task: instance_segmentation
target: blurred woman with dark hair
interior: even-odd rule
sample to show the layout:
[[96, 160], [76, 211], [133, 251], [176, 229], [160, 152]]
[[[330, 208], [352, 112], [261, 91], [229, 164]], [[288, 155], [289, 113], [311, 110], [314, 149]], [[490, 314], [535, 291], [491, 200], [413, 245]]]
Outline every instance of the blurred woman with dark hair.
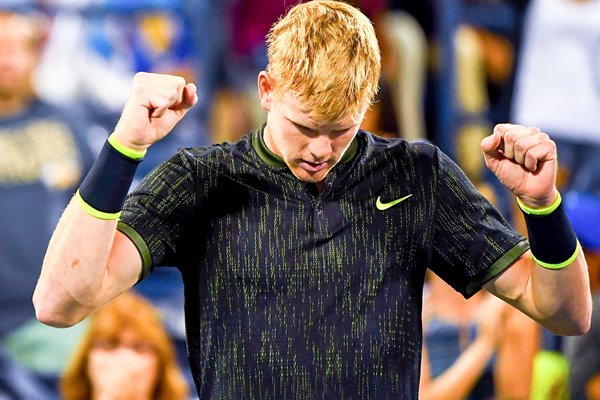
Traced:
[[187, 398], [189, 389], [177, 362], [171, 342], [157, 313], [147, 301], [128, 291], [106, 305], [94, 315], [87, 332], [61, 380], [61, 393], [64, 400], [103, 399], [135, 399], [178, 400]]

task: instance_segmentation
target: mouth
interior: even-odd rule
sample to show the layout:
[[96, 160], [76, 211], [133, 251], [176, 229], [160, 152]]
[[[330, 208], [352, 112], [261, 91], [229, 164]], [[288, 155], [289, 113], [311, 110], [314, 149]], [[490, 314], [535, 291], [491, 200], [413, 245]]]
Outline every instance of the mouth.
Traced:
[[303, 169], [311, 173], [315, 173], [319, 172], [323, 170], [328, 167], [328, 162], [311, 162], [304, 160], [300, 160], [299, 164]]

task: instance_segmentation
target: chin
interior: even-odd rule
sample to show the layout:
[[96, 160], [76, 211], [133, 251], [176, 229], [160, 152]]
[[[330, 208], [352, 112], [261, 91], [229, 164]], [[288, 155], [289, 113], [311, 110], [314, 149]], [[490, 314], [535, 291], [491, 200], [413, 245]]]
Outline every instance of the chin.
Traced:
[[329, 171], [322, 172], [317, 174], [310, 174], [303, 170], [299, 172], [297, 171], [293, 171], [293, 172], [297, 179], [298, 179], [303, 182], [310, 183], [317, 183], [323, 181]]

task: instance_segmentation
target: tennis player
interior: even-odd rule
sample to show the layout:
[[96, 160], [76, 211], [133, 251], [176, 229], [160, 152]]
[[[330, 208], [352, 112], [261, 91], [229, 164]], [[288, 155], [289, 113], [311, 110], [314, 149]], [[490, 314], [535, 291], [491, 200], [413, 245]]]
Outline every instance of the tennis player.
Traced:
[[421, 352], [421, 303], [425, 272], [428, 267], [467, 298], [483, 287], [555, 332], [569, 335], [586, 333], [590, 326], [591, 300], [585, 260], [562, 206], [556, 186], [556, 146], [540, 129], [501, 124], [481, 143], [487, 165], [516, 197], [527, 219], [529, 241], [513, 231], [496, 209], [476, 191], [460, 169], [434, 145], [381, 139], [358, 128], [376, 92], [380, 73], [380, 53], [371, 22], [358, 10], [342, 2], [317, 0], [295, 6], [273, 26], [267, 38], [269, 66], [257, 76], [261, 106], [269, 113], [265, 125], [234, 143], [183, 149], [148, 175], [126, 200], [133, 173], [149, 147], [169, 133], [197, 101], [196, 87], [180, 77], [138, 73], [120, 120], [79, 191], [67, 207], [50, 243], [34, 298], [38, 319], [55, 327], [75, 324], [160, 266], [173, 264], [180, 269], [185, 286], [186, 327], [190, 363], [200, 399], [417, 399]]

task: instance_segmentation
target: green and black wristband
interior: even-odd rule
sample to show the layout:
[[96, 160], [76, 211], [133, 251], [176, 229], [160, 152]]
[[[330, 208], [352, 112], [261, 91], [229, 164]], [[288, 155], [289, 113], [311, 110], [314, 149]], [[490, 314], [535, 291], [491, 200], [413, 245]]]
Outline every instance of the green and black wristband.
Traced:
[[97, 159], [80, 186], [75, 198], [85, 212], [99, 219], [111, 220], [118, 219], [139, 163], [142, 161], [146, 152], [136, 152], [121, 145], [111, 135], [105, 143]]
[[517, 198], [517, 201], [523, 213], [527, 227], [531, 251], [535, 262], [541, 266], [550, 269], [560, 269], [565, 267], [573, 262], [579, 253], [579, 246], [577, 238], [564, 210], [560, 194], [559, 192], [557, 198], [551, 206], [541, 209], [533, 209], [526, 206]]

